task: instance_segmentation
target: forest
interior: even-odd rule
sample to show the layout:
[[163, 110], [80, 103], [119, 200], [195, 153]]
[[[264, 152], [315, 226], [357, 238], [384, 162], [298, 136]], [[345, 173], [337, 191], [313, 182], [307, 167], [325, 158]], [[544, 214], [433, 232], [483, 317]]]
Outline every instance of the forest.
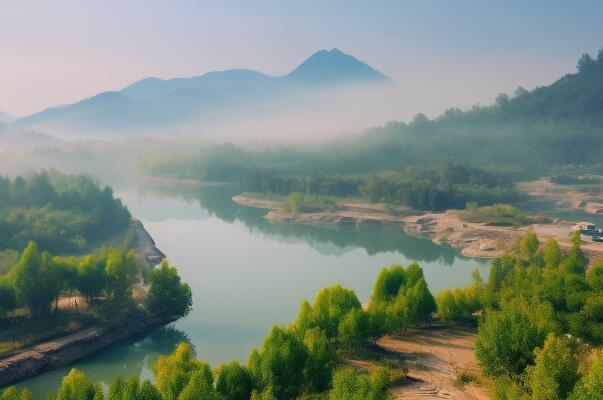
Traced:
[[[338, 285], [320, 290], [312, 303], [303, 302], [295, 319], [289, 326], [274, 326], [258, 349], [251, 350], [246, 365], [233, 361], [213, 369], [205, 362], [195, 358], [193, 349], [186, 343], [180, 344], [172, 354], [159, 357], [153, 364], [154, 382], [136, 377], [116, 377], [105, 395], [101, 386], [90, 381], [83, 372], [74, 369], [65, 377], [59, 390], [50, 398], [63, 400], [136, 399], [214, 399], [253, 400], [324, 399], [334, 400], [387, 399], [389, 385], [404, 382], [404, 370], [386, 365], [365, 372], [345, 366], [343, 360], [364, 356], [376, 340], [386, 334], [405, 335], [409, 328], [436, 321], [450, 325], [477, 324], [476, 356], [483, 375], [491, 378], [491, 395], [498, 400], [525, 399], [562, 399], [581, 400], [601, 398], [603, 385], [603, 354], [599, 346], [603, 343], [603, 262], [586, 271], [579, 235], [574, 235], [572, 247], [564, 252], [553, 238], [541, 243], [533, 232], [528, 232], [511, 252], [493, 261], [489, 278], [485, 282], [477, 270], [473, 273], [473, 283], [463, 289], [445, 290], [434, 297], [427, 287], [422, 268], [415, 263], [405, 267], [394, 265], [383, 269], [377, 276], [367, 308], [363, 307], [353, 291]], [[3, 400], [26, 399], [28, 394], [9, 387], [5, 390]]]
[[104, 240], [124, 231], [130, 222], [130, 213], [120, 200], [114, 197], [112, 189], [108, 187], [101, 188], [94, 180], [86, 176], [69, 175], [54, 171], [33, 173], [25, 177], [18, 176], [12, 180], [0, 176], [0, 250], [24, 248], [29, 241], [34, 241], [44, 250], [63, 253], [85, 249], [91, 242]]

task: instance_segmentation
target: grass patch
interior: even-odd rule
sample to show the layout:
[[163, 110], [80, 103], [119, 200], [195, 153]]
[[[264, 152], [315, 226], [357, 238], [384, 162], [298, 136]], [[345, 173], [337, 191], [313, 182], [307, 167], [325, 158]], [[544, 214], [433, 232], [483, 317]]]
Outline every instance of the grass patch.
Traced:
[[453, 383], [455, 386], [460, 387], [473, 383], [478, 383], [479, 379], [476, 375], [471, 373], [467, 371], [464, 371], [459, 374], [458, 374]]
[[514, 206], [507, 204], [497, 204], [490, 206], [479, 207], [476, 203], [469, 202], [466, 206], [465, 210], [461, 212], [459, 216], [462, 221], [476, 223], [484, 223], [490, 226], [519, 226], [528, 225], [536, 223], [551, 223], [551, 219], [542, 215], [534, 216], [529, 215]]
[[335, 198], [331, 197], [313, 194], [305, 194], [298, 192], [294, 192], [289, 195], [284, 205], [284, 210], [294, 213], [334, 211], [340, 208]]
[[72, 314], [64, 312], [58, 314], [51, 318], [43, 320], [34, 320], [27, 318], [20, 318], [15, 320], [14, 327], [14, 341], [9, 318], [0, 319], [0, 356], [9, 354], [13, 351], [31, 346], [76, 332], [84, 329], [99, 321], [89, 313], [82, 313]]

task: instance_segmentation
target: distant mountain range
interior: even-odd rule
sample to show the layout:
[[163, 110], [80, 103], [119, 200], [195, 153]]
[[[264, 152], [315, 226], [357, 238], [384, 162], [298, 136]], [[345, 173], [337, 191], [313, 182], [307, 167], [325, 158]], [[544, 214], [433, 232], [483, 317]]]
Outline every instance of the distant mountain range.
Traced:
[[72, 104], [48, 109], [12, 122], [12, 126], [33, 129], [57, 135], [85, 136], [90, 135], [102, 136], [106, 134], [121, 135], [132, 132], [164, 131], [172, 127], [235, 118], [242, 113], [254, 113], [259, 108], [266, 110], [279, 107], [283, 100], [310, 93], [319, 93], [324, 90], [334, 90], [352, 84], [377, 84], [389, 82], [389, 78], [365, 63], [337, 49], [318, 51], [286, 76], [270, 76], [253, 70], [239, 69], [211, 72], [196, 77], [171, 79], [147, 78], [136, 82], [118, 91], [108, 91]]

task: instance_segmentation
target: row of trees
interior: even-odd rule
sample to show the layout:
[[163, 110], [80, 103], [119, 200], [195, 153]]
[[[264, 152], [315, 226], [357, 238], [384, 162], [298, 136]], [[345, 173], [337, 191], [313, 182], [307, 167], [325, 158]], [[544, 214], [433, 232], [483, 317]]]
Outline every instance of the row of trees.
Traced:
[[[0, 312], [11, 313], [18, 308], [26, 308], [32, 317], [42, 319], [51, 317], [52, 306], [57, 313], [59, 296], [71, 296], [78, 293], [85, 297], [89, 305], [96, 305], [101, 297], [105, 309], [114, 317], [120, 311], [124, 311], [135, 305], [132, 297], [134, 285], [141, 279], [141, 273], [135, 252], [116, 249], [106, 249], [94, 254], [79, 258], [69, 257], [54, 257], [48, 252], [40, 252], [36, 243], [30, 242], [23, 252], [18, 262], [0, 281]], [[189, 286], [181, 282], [176, 270], [165, 259], [160, 267], [151, 271], [148, 278], [150, 284], [146, 306], [150, 312], [161, 317], [178, 317], [186, 315], [192, 306], [192, 296]]]
[[114, 197], [111, 188], [107, 187], [102, 188], [89, 177], [63, 174], [55, 171], [35, 173], [25, 178], [19, 176], [12, 180], [0, 176], [0, 250], [8, 248], [21, 249], [31, 240], [35, 241], [43, 248], [50, 251], [59, 252], [81, 249], [90, 241], [108, 238], [127, 227], [130, 220], [130, 214], [120, 200]]

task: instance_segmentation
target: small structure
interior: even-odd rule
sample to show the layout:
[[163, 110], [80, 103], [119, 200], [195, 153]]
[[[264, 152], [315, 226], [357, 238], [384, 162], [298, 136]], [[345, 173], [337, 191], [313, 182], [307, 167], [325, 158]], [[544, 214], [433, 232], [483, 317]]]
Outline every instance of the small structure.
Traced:
[[575, 230], [579, 230], [581, 233], [586, 234], [589, 232], [595, 233], [593, 232], [599, 232], [597, 229], [595, 224], [588, 222], [580, 222], [576, 224], [575, 224], [573, 228], [571, 229]]

